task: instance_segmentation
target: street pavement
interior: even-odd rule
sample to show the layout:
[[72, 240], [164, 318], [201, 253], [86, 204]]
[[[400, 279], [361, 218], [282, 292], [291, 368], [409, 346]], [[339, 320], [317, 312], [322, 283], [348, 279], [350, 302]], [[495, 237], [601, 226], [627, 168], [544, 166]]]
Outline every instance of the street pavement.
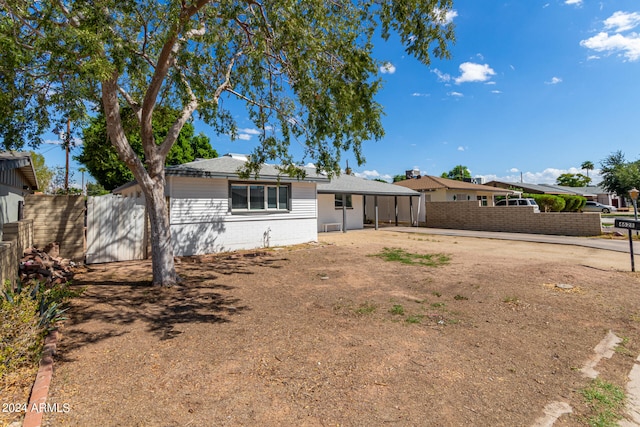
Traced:
[[[478, 231], [429, 228], [421, 227], [385, 227], [384, 229], [400, 232], [430, 234], [439, 235], [493, 239], [533, 242], [566, 245], [582, 246], [599, 249], [621, 252], [630, 253], [629, 241], [627, 237], [612, 239], [605, 237], [578, 237], [534, 234]], [[634, 254], [640, 254], [640, 241], [634, 240], [633, 244]]]

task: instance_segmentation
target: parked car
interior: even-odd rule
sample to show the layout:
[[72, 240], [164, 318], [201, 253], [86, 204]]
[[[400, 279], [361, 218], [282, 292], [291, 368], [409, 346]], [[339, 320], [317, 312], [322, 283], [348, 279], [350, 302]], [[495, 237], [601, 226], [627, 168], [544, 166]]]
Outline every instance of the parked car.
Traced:
[[[530, 198], [513, 198], [511, 199], [506, 199], [500, 200], [494, 205], [498, 206], [534, 206], [534, 212], [539, 213], [540, 211], [539, 207], [534, 199]], [[507, 204], [508, 201], [508, 205]]]
[[587, 212], [595, 212], [608, 213], [617, 211], [617, 208], [613, 206], [609, 205], [605, 205], [594, 201], [587, 201], [585, 205], [582, 209], [582, 211]]

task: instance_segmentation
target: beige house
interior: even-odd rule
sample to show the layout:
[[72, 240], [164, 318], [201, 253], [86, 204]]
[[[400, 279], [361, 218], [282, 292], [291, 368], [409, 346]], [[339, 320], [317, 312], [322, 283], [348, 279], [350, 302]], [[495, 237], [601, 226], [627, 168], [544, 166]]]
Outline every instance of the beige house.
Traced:
[[[477, 200], [482, 206], [493, 206], [495, 196], [506, 196], [514, 194], [513, 191], [501, 188], [495, 188], [467, 182], [432, 176], [424, 176], [417, 177], [394, 183], [396, 185], [411, 189], [420, 193], [420, 200], [416, 203], [418, 212], [412, 216], [410, 208], [406, 200], [398, 204], [398, 220], [404, 223], [412, 223], [411, 218], [417, 218], [421, 225], [426, 223], [425, 208], [425, 203], [432, 202], [448, 202]], [[394, 222], [396, 217], [395, 202], [393, 197], [381, 197], [378, 202], [379, 219], [384, 222]], [[368, 209], [371, 204], [367, 200], [366, 204], [367, 208], [366, 213], [368, 219], [374, 214]]]

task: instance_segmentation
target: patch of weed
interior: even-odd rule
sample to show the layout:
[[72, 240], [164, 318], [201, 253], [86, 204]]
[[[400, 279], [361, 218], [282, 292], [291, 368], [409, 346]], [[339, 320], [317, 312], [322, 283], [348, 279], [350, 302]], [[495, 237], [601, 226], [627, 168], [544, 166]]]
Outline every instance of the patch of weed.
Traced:
[[520, 301], [518, 298], [519, 297], [512, 296], [508, 296], [504, 298], [502, 300], [504, 303], [517, 305], [521, 302]]
[[403, 306], [401, 305], [396, 305], [398, 304], [394, 305], [393, 306], [389, 311], [391, 314], [396, 315], [404, 315], [405, 312]]
[[412, 315], [410, 316], [409, 316], [404, 320], [408, 323], [412, 324], [416, 324], [421, 323], [423, 316], [421, 315]]
[[439, 292], [436, 291], [432, 292], [432, 296], [433, 295], [437, 297], [441, 297], [442, 294]]
[[594, 379], [589, 385], [580, 392], [591, 410], [592, 414], [587, 420], [589, 426], [596, 427], [610, 427], [617, 426], [617, 421], [622, 419], [622, 412], [624, 407], [625, 395], [622, 388], [600, 379]]
[[466, 297], [458, 294], [454, 296], [454, 300], [460, 301], [461, 300], [468, 300], [468, 297]]
[[410, 265], [420, 265], [424, 266], [435, 267], [447, 264], [450, 260], [450, 257], [444, 254], [422, 254], [410, 253], [400, 248], [385, 248], [381, 252], [370, 256], [375, 256], [391, 262], [398, 262]]
[[431, 307], [436, 308], [443, 308], [447, 305], [443, 302], [436, 302], [438, 303], [433, 303], [432, 302]]
[[371, 314], [375, 312], [377, 308], [378, 307], [374, 304], [369, 302], [365, 302], [361, 304], [360, 304], [356, 310], [355, 311], [356, 314], [362, 315]]

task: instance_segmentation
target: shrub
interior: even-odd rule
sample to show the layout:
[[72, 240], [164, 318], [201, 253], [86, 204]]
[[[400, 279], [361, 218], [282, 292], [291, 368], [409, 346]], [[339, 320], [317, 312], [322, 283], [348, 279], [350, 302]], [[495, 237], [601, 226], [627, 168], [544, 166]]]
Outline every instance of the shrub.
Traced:
[[28, 365], [36, 364], [39, 358], [45, 329], [41, 326], [38, 311], [38, 302], [34, 297], [33, 288], [19, 288], [15, 290], [7, 283], [0, 299], [0, 379], [8, 373]]
[[581, 196], [573, 195], [561, 195], [558, 196], [565, 200], [565, 206], [562, 212], [575, 212], [582, 208], [586, 202], [586, 198]]
[[546, 194], [527, 194], [522, 197], [533, 198], [539, 206], [541, 211], [548, 212], [559, 212], [563, 210], [566, 204], [564, 199], [560, 197], [552, 195]]

